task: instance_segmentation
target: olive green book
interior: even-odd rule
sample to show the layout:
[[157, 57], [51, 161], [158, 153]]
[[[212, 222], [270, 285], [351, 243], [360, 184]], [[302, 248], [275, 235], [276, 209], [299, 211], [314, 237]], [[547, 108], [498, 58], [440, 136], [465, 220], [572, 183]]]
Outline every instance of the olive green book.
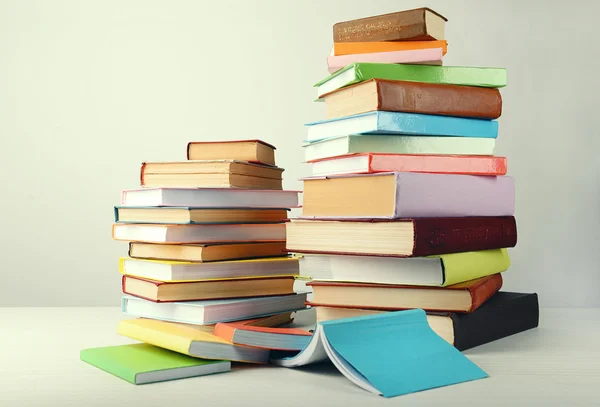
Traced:
[[473, 86], [491, 88], [500, 88], [506, 86], [507, 80], [506, 69], [500, 68], [449, 66], [416, 65], [408, 64], [368, 63], [353, 63], [327, 77], [316, 84], [319, 99], [326, 94], [349, 85], [373, 79], [396, 80], [442, 84]]
[[80, 353], [81, 360], [122, 379], [134, 384], [144, 384], [226, 372], [231, 371], [231, 365], [229, 361], [213, 360], [206, 360], [192, 357], [174, 352], [144, 343], [84, 349]]

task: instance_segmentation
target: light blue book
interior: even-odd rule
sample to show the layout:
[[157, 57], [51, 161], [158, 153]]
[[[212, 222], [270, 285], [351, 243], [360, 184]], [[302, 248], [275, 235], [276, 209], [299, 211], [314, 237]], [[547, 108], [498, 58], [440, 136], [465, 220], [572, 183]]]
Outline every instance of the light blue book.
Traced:
[[306, 124], [308, 131], [307, 141], [312, 142], [328, 138], [355, 134], [370, 135], [403, 135], [426, 136], [470, 137], [483, 138], [497, 138], [498, 132], [498, 122], [489, 120], [419, 114], [398, 112], [376, 111], [366, 113], [310, 123]]
[[296, 356], [279, 358], [272, 356], [272, 363], [286, 367], [295, 367], [330, 360], [345, 377], [363, 389], [385, 397], [392, 397], [439, 387], [485, 378], [487, 374], [455, 348], [439, 336], [429, 327], [424, 310], [416, 309], [407, 311], [391, 312], [367, 316], [320, 322], [316, 326], [314, 335], [308, 345]]

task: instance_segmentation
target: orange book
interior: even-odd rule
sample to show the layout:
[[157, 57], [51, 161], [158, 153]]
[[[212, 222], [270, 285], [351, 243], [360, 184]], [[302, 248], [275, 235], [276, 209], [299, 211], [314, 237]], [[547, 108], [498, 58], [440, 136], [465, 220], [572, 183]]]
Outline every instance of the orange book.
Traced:
[[311, 332], [296, 328], [280, 328], [253, 326], [243, 322], [233, 322], [229, 323], [217, 323], [214, 331], [214, 335], [232, 343], [236, 345], [242, 345], [265, 349], [279, 350], [298, 351], [302, 350], [309, 343], [312, 336]]
[[324, 176], [348, 174], [367, 174], [391, 172], [411, 172], [478, 175], [498, 176], [507, 174], [507, 162], [505, 157], [491, 156], [418, 155], [363, 153], [365, 154], [354, 154], [337, 157], [311, 161], [313, 176]]
[[443, 40], [436, 40], [434, 41], [413, 41], [395, 42], [391, 41], [375, 42], [334, 42], [333, 51], [334, 56], [371, 53], [400, 51], [436, 48], [442, 48], [442, 54], [445, 55], [447, 51], [447, 41]]

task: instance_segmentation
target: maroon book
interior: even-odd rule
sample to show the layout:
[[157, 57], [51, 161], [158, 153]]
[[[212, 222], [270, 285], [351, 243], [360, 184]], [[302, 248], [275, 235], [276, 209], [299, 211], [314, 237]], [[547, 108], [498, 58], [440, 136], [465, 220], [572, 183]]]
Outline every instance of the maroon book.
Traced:
[[517, 232], [515, 218], [511, 216], [495, 217], [429, 218], [399, 219], [392, 220], [374, 219], [307, 219], [303, 218], [293, 219], [286, 226], [287, 239], [286, 248], [288, 252], [361, 255], [372, 255], [402, 257], [418, 257], [432, 255], [515, 247], [517, 240]]

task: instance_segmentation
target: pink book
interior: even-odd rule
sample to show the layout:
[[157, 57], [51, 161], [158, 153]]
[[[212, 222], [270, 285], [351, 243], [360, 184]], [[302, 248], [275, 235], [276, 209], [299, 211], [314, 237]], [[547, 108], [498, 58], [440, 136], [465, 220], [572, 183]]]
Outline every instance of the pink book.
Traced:
[[398, 63], [441, 64], [443, 53], [442, 48], [431, 48], [429, 49], [407, 50], [398, 51], [358, 54], [354, 54], [337, 56], [331, 55], [327, 57], [327, 61], [329, 73], [333, 73], [342, 68], [350, 64], [358, 62], [393, 63]]

